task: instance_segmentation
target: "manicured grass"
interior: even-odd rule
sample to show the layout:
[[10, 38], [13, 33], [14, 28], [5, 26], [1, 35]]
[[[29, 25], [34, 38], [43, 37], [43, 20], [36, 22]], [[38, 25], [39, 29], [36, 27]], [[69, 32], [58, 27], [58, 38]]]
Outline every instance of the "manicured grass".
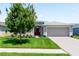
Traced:
[[19, 53], [7, 52], [2, 52], [1, 51], [0, 56], [71, 56], [68, 54], [52, 54], [48, 53], [50, 54], [46, 53]]
[[76, 35], [72, 36], [72, 38], [74, 38], [79, 39], [79, 35]]
[[5, 37], [0, 37], [0, 48], [46, 48], [59, 49], [60, 47], [55, 43], [48, 38], [43, 37], [39, 38], [25, 38], [25, 40], [23, 44], [18, 44], [14, 43], [16, 42], [16, 40], [7, 38]]

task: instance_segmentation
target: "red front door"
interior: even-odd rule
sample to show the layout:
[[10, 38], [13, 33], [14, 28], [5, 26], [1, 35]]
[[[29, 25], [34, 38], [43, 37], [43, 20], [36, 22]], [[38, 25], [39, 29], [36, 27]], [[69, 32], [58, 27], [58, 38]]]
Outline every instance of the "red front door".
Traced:
[[38, 36], [40, 36], [40, 27], [35, 27], [35, 33], [34, 34]]

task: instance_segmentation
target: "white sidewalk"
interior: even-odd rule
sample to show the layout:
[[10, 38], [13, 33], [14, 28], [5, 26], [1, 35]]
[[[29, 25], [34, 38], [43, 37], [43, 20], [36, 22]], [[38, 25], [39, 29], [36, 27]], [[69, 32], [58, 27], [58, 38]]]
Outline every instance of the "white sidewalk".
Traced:
[[24, 48], [0, 48], [0, 52], [12, 52], [25, 53], [57, 53], [58, 54], [63, 53], [68, 54], [66, 52], [61, 49], [36, 49]]

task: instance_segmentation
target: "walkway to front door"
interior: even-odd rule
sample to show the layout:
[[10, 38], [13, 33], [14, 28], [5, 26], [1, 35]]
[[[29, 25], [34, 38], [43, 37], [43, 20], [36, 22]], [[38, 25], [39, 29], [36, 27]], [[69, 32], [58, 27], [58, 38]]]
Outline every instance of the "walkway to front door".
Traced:
[[62, 48], [66, 51], [70, 53], [71, 55], [75, 56], [79, 56], [79, 40], [77, 39], [76, 39], [69, 37], [48, 37], [55, 42]]

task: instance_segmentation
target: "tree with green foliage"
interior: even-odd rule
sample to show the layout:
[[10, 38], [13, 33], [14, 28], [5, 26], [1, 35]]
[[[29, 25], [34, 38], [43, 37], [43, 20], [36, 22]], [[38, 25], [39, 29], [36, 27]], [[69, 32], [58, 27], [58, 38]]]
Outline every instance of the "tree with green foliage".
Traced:
[[26, 8], [22, 6], [24, 5], [20, 3], [14, 3], [14, 5], [13, 3], [9, 9], [9, 12], [7, 9], [7, 16], [5, 20], [5, 24], [6, 24], [10, 31], [11, 32], [17, 35], [19, 32], [20, 36], [20, 40], [21, 38], [22, 40], [21, 35], [29, 31], [35, 26], [36, 18], [37, 18], [36, 13], [32, 4], [28, 4], [28, 6]]

